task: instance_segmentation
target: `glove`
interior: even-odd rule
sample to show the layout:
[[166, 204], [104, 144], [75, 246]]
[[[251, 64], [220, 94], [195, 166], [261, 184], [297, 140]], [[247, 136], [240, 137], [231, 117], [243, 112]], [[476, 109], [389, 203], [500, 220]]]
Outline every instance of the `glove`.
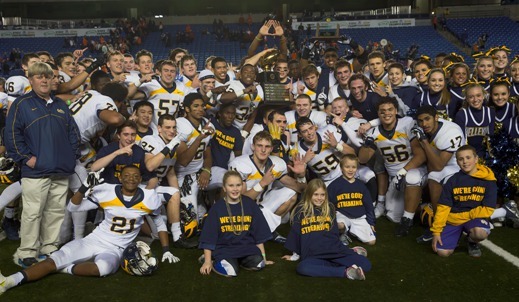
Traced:
[[178, 135], [174, 137], [166, 146], [168, 148], [172, 151], [179, 145], [181, 141], [180, 140], [179, 136]]
[[281, 141], [278, 139], [273, 139], [273, 144], [272, 142], [273, 148], [272, 153], [277, 155], [278, 154], [281, 152]]
[[90, 74], [92, 72], [96, 70], [100, 67], [104, 65], [105, 65], [106, 62], [105, 62], [104, 58], [101, 57], [96, 59], [91, 63], [91, 65], [86, 68], [85, 71]]
[[84, 180], [83, 185], [84, 186], [88, 188], [94, 187], [95, 186], [101, 183], [103, 183], [104, 179], [103, 178], [102, 179], [100, 174], [104, 171], [104, 168], [103, 168], [96, 172], [89, 172], [87, 178]]
[[375, 147], [376, 149], [376, 146], [374, 142], [376, 140], [373, 137], [369, 136], [367, 136], [364, 141], [363, 145], [366, 147], [370, 147], [371, 148]]
[[405, 183], [405, 177], [408, 171], [404, 168], [403, 168], [399, 170], [393, 180], [393, 184], [394, 184], [396, 190], [399, 191], [403, 188], [403, 184]]
[[337, 43], [342, 44], [349, 45], [351, 43], [352, 39], [351, 37], [343, 35], [342, 37], [341, 35], [337, 41]]
[[175, 256], [169, 251], [168, 251], [164, 253], [163, 252], [162, 261], [163, 262], [167, 261], [166, 260], [170, 263], [177, 263], [181, 260], [179, 258]]
[[269, 132], [274, 140], [279, 140], [281, 137], [281, 128], [278, 126], [270, 122], [269, 121], [268, 126]]
[[416, 137], [419, 141], [427, 140], [427, 137], [425, 133], [421, 127], [415, 126], [411, 129], [411, 131]]
[[294, 252], [293, 253], [290, 258], [290, 261], [298, 261], [300, 259], [300, 255]]
[[[317, 98], [317, 101], [319, 105], [324, 105], [327, 99], [327, 96], [325, 92], [324, 91], [322, 92], [320, 93]], [[324, 90], [324, 88], [322, 89]]]

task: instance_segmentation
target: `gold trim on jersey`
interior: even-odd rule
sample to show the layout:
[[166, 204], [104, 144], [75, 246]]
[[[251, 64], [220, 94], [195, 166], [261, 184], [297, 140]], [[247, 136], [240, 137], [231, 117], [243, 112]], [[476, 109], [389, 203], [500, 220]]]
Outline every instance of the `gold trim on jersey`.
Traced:
[[[116, 197], [112, 200], [107, 201], [99, 203], [99, 206], [104, 209], [110, 207], [122, 207], [127, 208], [124, 204], [120, 199]], [[140, 202], [129, 208], [140, 210], [149, 214], [151, 214], [153, 211], [146, 206], [143, 202]]]
[[378, 135], [375, 140], [376, 141], [392, 140], [400, 138], [404, 138], [408, 139], [408, 135], [406, 133], [402, 132], [395, 131], [394, 135], [390, 138], [385, 137], [383, 134], [378, 134]]
[[172, 92], [171, 93], [166, 90], [166, 89], [162, 87], [156, 90], [151, 91], [150, 94], [149, 98], [150, 98], [158, 94], [177, 94], [183, 96], [184, 94], [182, 90], [176, 89]]

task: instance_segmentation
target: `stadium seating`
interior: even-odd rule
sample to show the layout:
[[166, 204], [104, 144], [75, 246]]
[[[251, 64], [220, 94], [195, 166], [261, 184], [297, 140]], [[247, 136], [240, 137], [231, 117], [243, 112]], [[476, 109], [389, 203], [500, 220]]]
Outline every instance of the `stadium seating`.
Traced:
[[519, 52], [519, 39], [517, 39], [517, 34], [519, 31], [519, 25], [507, 17], [495, 17], [493, 18], [479, 18], [457, 19], [448, 19], [447, 23], [447, 27], [452, 31], [459, 36], [466, 33], [467, 39], [467, 43], [471, 45], [477, 42], [479, 36], [486, 33], [489, 35], [486, 44], [487, 49], [491, 47], [505, 45], [512, 49], [513, 54]]

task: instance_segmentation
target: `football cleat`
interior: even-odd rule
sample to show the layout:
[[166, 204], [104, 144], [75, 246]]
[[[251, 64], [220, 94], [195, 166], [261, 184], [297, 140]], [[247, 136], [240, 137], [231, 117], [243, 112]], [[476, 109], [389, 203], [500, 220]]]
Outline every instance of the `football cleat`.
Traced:
[[145, 243], [141, 241], [136, 242], [131, 244], [124, 250], [123, 255], [121, 261], [121, 268], [126, 272], [131, 275], [138, 276], [144, 276], [151, 275], [158, 267], [158, 262], [151, 252], [151, 248]]
[[191, 202], [187, 207], [182, 201], [180, 204], [180, 222], [182, 234], [187, 238], [190, 238], [196, 235], [198, 230], [197, 214]]
[[352, 265], [352, 266], [347, 268], [346, 271], [346, 275], [348, 279], [353, 280], [364, 280], [366, 279], [363, 271], [361, 267], [359, 267], [356, 265]]
[[173, 242], [172, 245], [175, 248], [189, 249], [193, 249], [197, 247], [198, 245], [198, 243], [194, 240], [190, 240], [185, 237], [182, 234], [178, 240]]
[[405, 217], [402, 217], [400, 222], [397, 227], [395, 231], [395, 236], [399, 237], [403, 237], [408, 235], [410, 231], [413, 224], [413, 220], [409, 218]]

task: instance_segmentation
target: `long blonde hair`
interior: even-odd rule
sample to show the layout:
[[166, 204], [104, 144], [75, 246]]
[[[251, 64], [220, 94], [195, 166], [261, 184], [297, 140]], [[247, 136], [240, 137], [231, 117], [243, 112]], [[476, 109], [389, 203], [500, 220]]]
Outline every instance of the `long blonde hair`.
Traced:
[[[309, 217], [315, 216], [315, 207], [312, 201], [313, 194], [320, 188], [324, 190], [325, 194], [325, 201], [320, 208], [321, 212], [320, 216], [330, 217], [331, 223], [333, 223], [335, 216], [335, 210], [333, 206], [329, 202], [329, 200], [326, 186], [322, 179], [317, 178], [312, 180], [308, 183], [306, 188], [302, 195], [302, 199], [298, 206], [294, 209], [291, 215], [291, 221], [293, 222], [295, 216], [299, 216], [301, 220]], [[325, 223], [325, 220], [321, 220], [321, 225]]]

